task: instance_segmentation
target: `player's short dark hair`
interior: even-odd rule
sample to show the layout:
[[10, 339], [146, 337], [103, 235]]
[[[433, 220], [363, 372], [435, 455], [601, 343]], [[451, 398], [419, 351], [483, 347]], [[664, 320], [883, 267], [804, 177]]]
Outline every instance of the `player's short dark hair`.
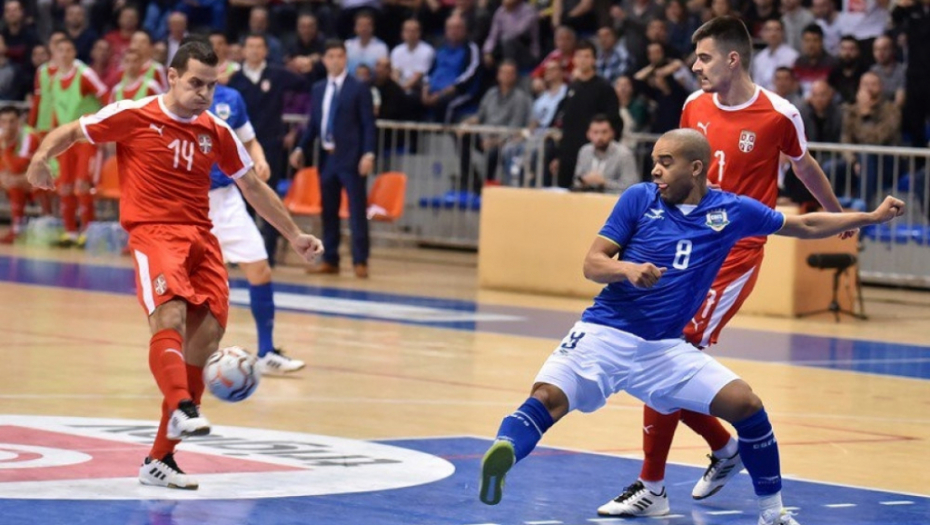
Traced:
[[606, 114], [600, 113], [596, 113], [591, 119], [589, 124], [600, 124], [604, 123], [611, 124], [610, 120]]
[[202, 36], [197, 35], [185, 38], [175, 54], [169, 66], [176, 70], [179, 75], [183, 75], [186, 71], [190, 60], [196, 60], [208, 66], [214, 67], [218, 65], [218, 57], [209, 43], [204, 41]]
[[261, 39], [266, 48], [268, 47], [268, 41], [266, 35], [262, 33], [256, 32], [249, 32], [243, 40], [244, 44], [247, 40], [255, 38]]
[[768, 23], [771, 22], [776, 22], [784, 32], [785, 26], [783, 20], [780, 18], [770, 18], [772, 19], [765, 20], [763, 24], [763, 25]]
[[376, 22], [374, 13], [366, 9], [367, 10], [362, 10], [357, 13], [354, 17], [354, 21], [358, 21], [360, 19], [365, 18], [369, 19], [375, 26]]
[[788, 73], [793, 79], [796, 78], [795, 72], [792, 68], [785, 66], [781, 66], [777, 68], [776, 67], [775, 73], [784, 72]]
[[18, 118], [21, 114], [20, 109], [15, 106], [11, 105], [5, 105], [0, 108], [0, 115], [6, 115], [4, 114], [14, 113]]
[[340, 49], [344, 52], [346, 52], [346, 48], [344, 42], [338, 39], [326, 39], [324, 46], [324, 55], [328, 51], [332, 49]]
[[822, 40], [824, 36], [824, 32], [820, 25], [816, 23], [812, 23], [804, 27], [802, 31], [802, 35], [809, 33], [814, 34], [819, 36]]
[[840, 40], [841, 42], [846, 41], [850, 41], [854, 43], [858, 46], [858, 41], [854, 36], [847, 34], [842, 36], [841, 36]]
[[749, 70], [752, 56], [752, 40], [746, 25], [738, 18], [730, 16], [721, 16], [708, 21], [697, 29], [692, 36], [692, 43], [696, 44], [702, 40], [710, 38], [725, 53], [735, 52], [740, 56], [741, 66], [744, 70]]
[[575, 53], [582, 50], [586, 50], [591, 52], [596, 58], [597, 54], [596, 48], [593, 43], [586, 39], [583, 39], [576, 43], [575, 49]]

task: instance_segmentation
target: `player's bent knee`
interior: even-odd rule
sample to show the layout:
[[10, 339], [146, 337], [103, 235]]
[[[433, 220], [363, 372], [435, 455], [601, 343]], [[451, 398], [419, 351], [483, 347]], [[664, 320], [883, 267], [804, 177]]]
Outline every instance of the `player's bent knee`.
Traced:
[[267, 259], [250, 263], [241, 263], [240, 266], [243, 270], [249, 283], [253, 285], [263, 285], [271, 282], [272, 278], [271, 268]]
[[569, 406], [569, 402], [565, 393], [560, 389], [552, 384], [544, 383], [536, 383], [533, 387], [531, 396], [541, 402], [549, 412], [555, 422], [568, 413]]
[[185, 335], [187, 303], [180, 299], [173, 299], [156, 307], [154, 311], [149, 317], [149, 322], [152, 333], [156, 333], [162, 330], [170, 329], [175, 330], [183, 336]]
[[745, 381], [737, 379], [724, 386], [717, 394], [711, 403], [710, 409], [711, 415], [721, 418], [731, 423], [741, 421], [751, 416], [763, 408], [763, 404], [760, 398], [756, 395]]

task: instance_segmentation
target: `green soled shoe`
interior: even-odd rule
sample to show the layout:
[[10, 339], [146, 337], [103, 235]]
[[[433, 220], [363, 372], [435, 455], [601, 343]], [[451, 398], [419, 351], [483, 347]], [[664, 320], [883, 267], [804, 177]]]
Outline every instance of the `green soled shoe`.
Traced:
[[501, 502], [505, 476], [515, 463], [515, 452], [513, 446], [509, 441], [494, 441], [482, 460], [479, 499], [487, 505], [495, 505]]

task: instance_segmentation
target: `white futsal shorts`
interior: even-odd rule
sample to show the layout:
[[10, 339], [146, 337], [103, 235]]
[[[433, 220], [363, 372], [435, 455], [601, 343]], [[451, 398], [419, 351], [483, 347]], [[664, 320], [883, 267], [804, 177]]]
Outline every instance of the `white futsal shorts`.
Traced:
[[230, 263], [248, 263], [266, 260], [268, 256], [263, 239], [253, 219], [247, 212], [243, 198], [235, 185], [230, 185], [209, 191], [210, 204], [209, 209], [209, 217], [213, 225], [212, 233], [217, 237], [221, 248], [224, 261]]
[[661, 413], [667, 414], [682, 409], [708, 414], [712, 400], [723, 387], [739, 378], [736, 374], [697, 348], [680, 339], [648, 341], [629, 333], [605, 326], [579, 321], [543, 365], [534, 382], [553, 384], [565, 393], [569, 401], [569, 410], [592, 412], [603, 406], [612, 394], [625, 391]]

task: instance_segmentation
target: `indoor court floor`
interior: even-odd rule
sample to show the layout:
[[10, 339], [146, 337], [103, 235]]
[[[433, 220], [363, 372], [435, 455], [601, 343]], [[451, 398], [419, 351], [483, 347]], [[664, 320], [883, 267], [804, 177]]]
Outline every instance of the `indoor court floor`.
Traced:
[[[148, 327], [135, 297], [133, 271], [129, 258], [21, 247], [0, 249], [0, 524], [185, 525], [189, 524], [580, 525], [584, 524], [755, 525], [757, 507], [745, 472], [714, 497], [699, 503], [690, 499], [690, 489], [706, 466], [704, 443], [682, 425], [676, 437], [667, 478], [672, 514], [661, 518], [599, 519], [596, 508], [622, 491], [639, 474], [642, 404], [623, 393], [594, 415], [572, 414], [547, 433], [536, 452], [510, 472], [502, 504], [489, 508], [477, 500], [479, 462], [501, 419], [524, 400], [536, 372], [590, 301], [477, 290], [475, 254], [407, 249], [376, 249], [368, 282], [350, 276], [308, 276], [296, 265], [276, 270], [277, 344], [309, 366], [291, 378], [264, 378], [253, 398], [231, 405], [205, 395], [203, 410], [214, 426], [212, 435], [187, 441], [179, 448], [178, 463], [201, 481], [199, 491], [179, 491], [141, 486], [135, 478], [156, 426], [161, 401], [147, 364]], [[930, 293], [866, 288], [868, 322], [822, 316], [803, 320], [738, 316], [711, 352], [753, 385], [764, 400], [779, 439], [785, 483], [784, 498], [802, 525], [930, 525]], [[224, 344], [254, 348], [256, 338], [243, 279], [232, 271], [232, 312]]]

